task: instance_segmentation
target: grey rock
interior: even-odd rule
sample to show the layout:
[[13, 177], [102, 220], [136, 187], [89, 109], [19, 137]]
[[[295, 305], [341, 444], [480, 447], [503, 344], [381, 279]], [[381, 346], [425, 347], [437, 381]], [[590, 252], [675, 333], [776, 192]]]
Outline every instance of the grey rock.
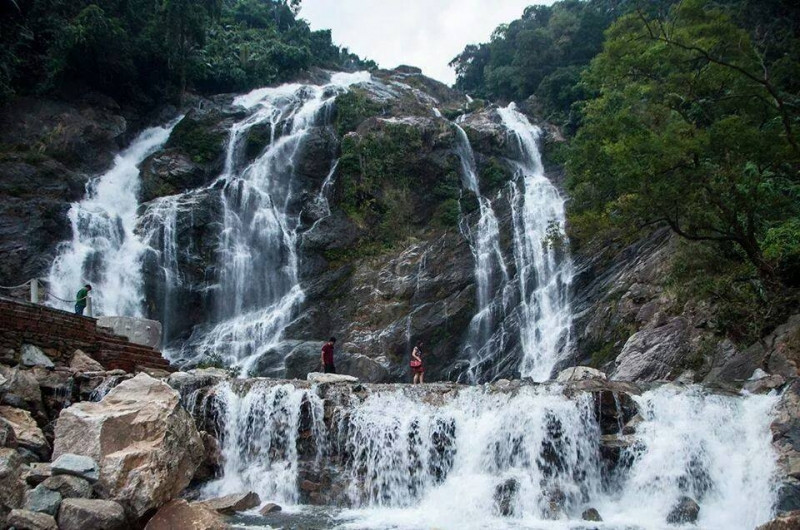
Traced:
[[90, 528], [94, 530], [120, 530], [125, 527], [125, 513], [121, 504], [108, 500], [74, 499], [64, 499], [58, 514], [58, 520], [59, 530], [86, 530]]
[[577, 381], [587, 379], [600, 379], [604, 380], [608, 378], [605, 373], [594, 368], [583, 366], [575, 366], [575, 367], [564, 369], [556, 376], [556, 381], [560, 382]]
[[26, 367], [41, 366], [47, 368], [53, 368], [54, 364], [46, 354], [39, 348], [30, 344], [23, 344], [21, 350], [20, 363]]
[[[285, 357], [284, 365], [285, 367], [284, 377], [288, 379], [305, 379], [309, 373], [318, 371], [322, 368], [321, 363], [321, 349], [324, 343], [321, 341], [305, 341], [307, 342], [292, 343], [293, 347]], [[335, 350], [334, 363], [338, 364], [340, 359], [341, 353]]]
[[674, 317], [664, 325], [656, 328], [649, 328], [638, 331], [628, 339], [616, 361], [616, 367], [611, 377], [615, 380], [628, 381], [652, 381], [666, 378], [673, 374], [683, 359], [687, 351], [687, 320], [681, 317]]
[[268, 514], [282, 511], [282, 507], [274, 503], [268, 503], [258, 510], [260, 514], [265, 516]]
[[16, 441], [18, 447], [23, 448], [37, 455], [38, 459], [48, 459], [50, 452], [50, 446], [44, 434], [28, 411], [20, 408], [4, 406], [0, 406], [0, 417], [11, 425]]
[[800, 526], [800, 511], [792, 511], [781, 515], [769, 522], [760, 526], [755, 530], [797, 530]]
[[582, 513], [582, 519], [586, 521], [599, 522], [603, 520], [599, 513], [597, 509], [593, 508], [589, 508]]
[[198, 503], [219, 513], [227, 515], [231, 515], [237, 512], [248, 510], [258, 506], [261, 502], [258, 494], [251, 492], [246, 493], [232, 494], [221, 497], [209, 499]]
[[32, 486], [36, 486], [52, 476], [52, 471], [49, 463], [32, 463], [24, 476], [26, 482]]
[[495, 487], [494, 497], [494, 507], [496, 512], [502, 516], [510, 516], [514, 514], [514, 506], [519, 488], [519, 484], [516, 479], [510, 478]]
[[115, 334], [127, 337], [132, 343], [148, 346], [155, 349], [159, 348], [161, 343], [162, 329], [161, 323], [157, 321], [142, 318], [119, 316], [100, 316], [97, 323], [101, 327], [111, 329]]
[[61, 493], [48, 489], [41, 484], [26, 493], [25, 509], [30, 511], [44, 513], [55, 516], [62, 501]]
[[91, 498], [93, 493], [93, 488], [91, 484], [88, 480], [76, 476], [68, 475], [59, 475], [49, 477], [40, 484], [50, 490], [55, 491], [61, 494], [62, 498]]
[[74, 353], [69, 366], [70, 370], [77, 372], [101, 372], [105, 370], [103, 366], [98, 362], [79, 349], [74, 351]]
[[14, 509], [9, 514], [6, 523], [17, 530], [58, 530], [57, 524], [55, 518], [50, 514], [34, 512], [29, 510]]
[[674, 525], [679, 525], [696, 522], [698, 518], [700, 510], [700, 507], [694, 499], [686, 496], [681, 496], [678, 500], [667, 516], [667, 523]]
[[180, 529], [205, 530], [229, 530], [230, 526], [225, 523], [217, 512], [199, 503], [188, 504], [183, 498], [172, 501], [161, 507], [146, 525], [145, 530], [176, 530]]
[[328, 374], [316, 372], [312, 372], [307, 375], [307, 380], [313, 383], [319, 384], [342, 383], [357, 383], [358, 379], [352, 376], [337, 374]]
[[58, 456], [56, 460], [52, 462], [51, 467], [53, 475], [59, 475], [63, 474], [76, 476], [87, 480], [93, 483], [99, 480], [100, 472], [98, 464], [94, 459], [87, 456], [69, 453], [65, 453]]
[[10, 368], [0, 365], [0, 372], [7, 381], [0, 388], [0, 395], [2, 395], [2, 403], [13, 407], [22, 408], [30, 411], [35, 414], [43, 411], [43, 403], [41, 391], [38, 382], [30, 370], [22, 370], [18, 368]]
[[24, 502], [25, 494], [27, 487], [22, 477], [23, 471], [23, 461], [19, 454], [14, 449], [6, 448], [0, 448], [0, 517], [4, 516], [9, 510], [16, 508], [21, 508]]
[[15, 448], [18, 446], [17, 440], [14, 429], [11, 423], [4, 419], [0, 417], [0, 447], [4, 447]]

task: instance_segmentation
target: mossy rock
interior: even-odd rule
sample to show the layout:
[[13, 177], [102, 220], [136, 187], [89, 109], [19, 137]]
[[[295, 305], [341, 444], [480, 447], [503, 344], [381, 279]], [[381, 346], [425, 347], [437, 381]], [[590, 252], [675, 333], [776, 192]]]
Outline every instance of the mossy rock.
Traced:
[[379, 114], [381, 110], [381, 106], [369, 98], [365, 91], [354, 88], [349, 91], [337, 97], [335, 101], [335, 116], [333, 122], [335, 128], [339, 136], [343, 137], [348, 133], [356, 130], [359, 125], [365, 120], [370, 117]]
[[498, 189], [512, 178], [513, 174], [506, 164], [502, 163], [497, 157], [491, 156], [480, 166], [479, 175], [482, 191], [485, 193]]
[[227, 133], [219, 124], [224, 119], [216, 113], [211, 113], [201, 117], [196, 117], [192, 115], [188, 115], [176, 125], [171, 134], [166, 147], [179, 149], [189, 155], [193, 162], [200, 164], [210, 164], [222, 158], [225, 148]]
[[250, 128], [247, 132], [244, 139], [244, 153], [247, 160], [253, 160], [262, 153], [271, 142], [271, 138], [272, 128], [270, 123], [259, 123]]

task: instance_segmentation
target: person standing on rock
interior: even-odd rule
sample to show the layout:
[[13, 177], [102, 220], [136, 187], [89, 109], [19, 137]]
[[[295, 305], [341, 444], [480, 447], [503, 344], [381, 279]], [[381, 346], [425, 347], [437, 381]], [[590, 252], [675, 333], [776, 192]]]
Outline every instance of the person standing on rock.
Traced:
[[420, 340], [413, 349], [411, 355], [410, 367], [411, 367], [413, 375], [413, 384], [422, 384], [424, 381], [424, 368], [421, 349], [423, 344]]
[[321, 355], [321, 360], [323, 365], [323, 369], [324, 373], [330, 373], [335, 374], [336, 372], [334, 361], [334, 348], [336, 340], [336, 337], [332, 337], [322, 346]]
[[78, 291], [76, 297], [75, 314], [82, 315], [87, 305], [87, 300], [89, 293], [92, 289], [91, 284], [86, 284], [83, 288]]

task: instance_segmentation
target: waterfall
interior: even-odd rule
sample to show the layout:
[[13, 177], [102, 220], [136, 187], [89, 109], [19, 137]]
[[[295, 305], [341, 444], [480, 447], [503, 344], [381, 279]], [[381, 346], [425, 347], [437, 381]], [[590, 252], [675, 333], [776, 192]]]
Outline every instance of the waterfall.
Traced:
[[322, 421], [323, 412], [322, 401], [314, 392], [296, 388], [290, 384], [280, 384], [271, 386], [260, 381], [243, 395], [238, 394], [227, 381], [215, 389], [215, 403], [223, 423], [221, 437], [224, 465], [222, 477], [204, 486], [205, 495], [216, 496], [237, 493], [244, 491], [255, 491], [263, 499], [271, 499], [286, 503], [296, 503], [298, 499], [299, 452], [304, 439], [314, 442], [317, 458], [321, 455], [324, 448], [325, 427]]
[[541, 130], [531, 125], [525, 116], [518, 112], [513, 104], [497, 110], [511, 139], [517, 143], [520, 159], [515, 161], [516, 179], [510, 185], [512, 196], [514, 252], [520, 301], [520, 334], [523, 356], [519, 370], [522, 376], [541, 381], [549, 379], [555, 366], [568, 350], [569, 346], [572, 317], [570, 303], [570, 286], [574, 275], [565, 234], [565, 220], [564, 201], [556, 188], [545, 176], [537, 143]]
[[62, 300], [74, 300], [76, 291], [87, 282], [93, 285], [92, 298], [96, 313], [102, 315], [142, 316], [144, 296], [141, 265], [146, 246], [136, 233], [139, 183], [139, 163], [164, 145], [177, 121], [166, 126], [146, 129], [126, 149], [116, 156], [113, 166], [108, 172], [88, 182], [85, 199], [72, 204], [68, 214], [72, 229], [72, 239], [62, 244], [50, 270], [48, 279], [52, 296], [48, 302], [53, 306], [71, 310], [74, 304]]
[[[298, 280], [297, 231], [300, 213], [296, 203], [300, 190], [296, 181], [295, 158], [303, 142], [317, 127], [328, 126], [335, 98], [353, 84], [370, 80], [369, 73], [362, 72], [352, 74], [334, 73], [329, 84], [322, 86], [293, 84], [255, 90], [234, 100], [234, 104], [256, 112], [232, 127], [227, 148], [225, 170], [214, 185], [223, 188], [223, 229], [218, 251], [220, 278], [214, 289], [216, 301], [214, 325], [196, 328], [181, 355], [197, 357], [212, 354], [221, 355], [228, 365], [240, 365], [246, 374], [255, 361], [279, 342], [284, 328], [289, 324], [304, 296]], [[269, 122], [272, 141], [262, 154], [243, 168], [237, 168], [243, 135], [252, 126]], [[319, 191], [323, 198], [327, 189]]]
[[596, 403], [592, 393], [571, 392], [567, 398], [559, 385], [523, 386], [513, 391], [498, 391], [489, 387], [461, 387], [447, 392], [415, 387], [374, 386], [366, 395], [326, 395], [335, 409], [329, 416], [316, 390], [278, 383], [271, 386], [261, 379], [250, 391], [223, 383], [217, 387], [225, 462], [224, 476], [206, 487], [206, 496], [250, 490], [260, 493], [263, 502], [296, 502], [302, 497], [300, 485], [306, 473], [332, 477], [322, 493], [329, 495], [326, 505], [351, 508], [334, 512], [346, 528], [525, 528], [562, 529], [582, 527], [581, 514], [591, 506], [599, 511], [607, 528], [664, 529], [667, 515], [682, 495], [692, 496], [700, 506], [698, 529], [751, 529], [771, 518], [776, 494], [776, 463], [769, 427], [777, 396], [754, 395], [737, 397], [709, 394], [699, 387], [664, 386], [633, 397], [642, 417], [634, 435], [612, 436], [623, 443], [615, 465], [603, 453], [607, 438], [596, 415]]
[[470, 244], [475, 264], [476, 297], [477, 301], [476, 312], [470, 321], [466, 349], [471, 359], [468, 377], [472, 383], [480, 379], [478, 368], [482, 360], [493, 355], [492, 351], [487, 352], [487, 343], [495, 328], [494, 315], [496, 308], [493, 304], [496, 292], [508, 283], [508, 274], [499, 242], [499, 224], [489, 200], [480, 193], [474, 154], [465, 131], [456, 122], [457, 143], [456, 152], [461, 163], [462, 185], [477, 198], [479, 217], [474, 227], [470, 227], [463, 216], [461, 222], [461, 229]]

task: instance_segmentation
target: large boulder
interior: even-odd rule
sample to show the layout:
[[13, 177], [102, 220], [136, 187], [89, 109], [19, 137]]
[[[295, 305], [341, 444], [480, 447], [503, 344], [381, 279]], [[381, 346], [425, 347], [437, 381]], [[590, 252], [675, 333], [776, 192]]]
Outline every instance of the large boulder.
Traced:
[[147, 523], [145, 530], [226, 530], [230, 528], [215, 511], [199, 503], [189, 504], [184, 500], [180, 499], [171, 502], [161, 508]]
[[100, 479], [95, 487], [100, 496], [117, 501], [123, 505], [132, 520], [138, 519], [172, 499], [190, 482], [203, 457], [203, 445], [192, 418], [181, 406], [179, 394], [165, 383], [143, 373], [114, 387], [99, 403], [82, 402], [62, 411], [55, 428], [54, 458], [70, 452], [96, 459], [100, 466]]
[[676, 368], [685, 356], [688, 346], [687, 320], [682, 317], [675, 317], [662, 326], [640, 330], [631, 336], [626, 343], [616, 361], [616, 368], [611, 378], [615, 380], [630, 381], [651, 381], [667, 378], [674, 373]]
[[18, 445], [14, 428], [11, 423], [4, 419], [0, 418], [0, 447], [5, 447], [16, 448]]
[[126, 522], [124, 509], [119, 503], [108, 500], [73, 498], [62, 501], [58, 514], [58, 522], [59, 530], [121, 530], [126, 527]]
[[46, 439], [44, 434], [31, 415], [27, 410], [5, 406], [0, 406], [0, 417], [7, 422], [13, 429], [17, 445], [26, 449], [37, 455], [42, 459], [47, 459], [50, 451], [50, 446]]
[[682, 496], [673, 507], [667, 516], [667, 523], [674, 525], [681, 525], [689, 523], [693, 523], [697, 521], [700, 511], [700, 507], [694, 499], [686, 496]]
[[592, 367], [582, 366], [576, 366], [562, 370], [556, 377], [556, 381], [561, 382], [579, 381], [587, 379], [599, 379], [604, 380], [608, 378], [605, 373]]

